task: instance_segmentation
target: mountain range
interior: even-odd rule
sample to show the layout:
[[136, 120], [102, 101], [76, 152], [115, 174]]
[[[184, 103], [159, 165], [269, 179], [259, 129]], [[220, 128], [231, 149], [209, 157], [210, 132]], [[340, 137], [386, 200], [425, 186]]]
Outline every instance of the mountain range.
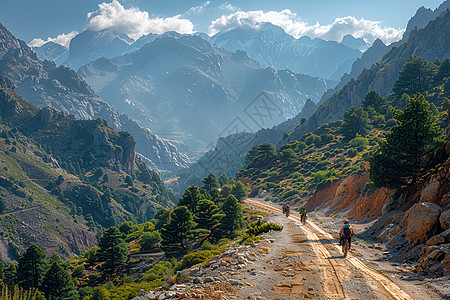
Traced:
[[[213, 45], [199, 36], [191, 35], [174, 35], [163, 36], [143, 46], [140, 50], [111, 59], [101, 58], [80, 68], [78, 72], [99, 95], [115, 108], [138, 120], [157, 134], [173, 140], [181, 140], [195, 151], [215, 140], [237, 117], [244, 118], [243, 115], [257, 114], [256, 110], [262, 110], [256, 104], [261, 100], [272, 106], [273, 114], [262, 122], [254, 119], [246, 122], [246, 126], [254, 130], [271, 127], [299, 113], [308, 98], [317, 102], [325, 91], [336, 84], [332, 81], [295, 73], [288, 70], [278, 71], [272, 68], [263, 68], [243, 51], [230, 52]], [[265, 99], [258, 99], [263, 92]]]
[[126, 115], [115, 110], [96, 94], [76, 72], [64, 66], [57, 67], [54, 62], [39, 59], [29, 46], [24, 42], [15, 38], [4, 26], [0, 24], [0, 74], [12, 80], [16, 87], [16, 92], [39, 107], [49, 106], [67, 114], [71, 114], [80, 119], [95, 119], [100, 118], [105, 119], [112, 128], [130, 132], [135, 138], [137, 143], [136, 150], [144, 156], [152, 167], [164, 170], [174, 170], [186, 165], [189, 160], [186, 154], [178, 150], [175, 145], [159, 137], [143, 126]]
[[[418, 56], [430, 61], [437, 59], [443, 60], [450, 56], [450, 30], [450, 11], [448, 10], [439, 17], [429, 23], [425, 28], [412, 30], [407, 40], [402, 43], [397, 47], [393, 47], [383, 58], [380, 62], [374, 65], [369, 69], [364, 69], [357, 79], [351, 79], [341, 90], [337, 92], [321, 105], [309, 119], [303, 124], [295, 129], [288, 138], [284, 139], [279, 145], [283, 145], [290, 141], [297, 140], [305, 134], [314, 130], [323, 124], [342, 119], [345, 112], [352, 106], [361, 106], [362, 100], [367, 93], [372, 90], [376, 90], [383, 96], [388, 96], [392, 89], [393, 85], [398, 78], [399, 72], [410, 56]], [[430, 45], [436, 45], [431, 48]]]
[[210, 41], [220, 47], [233, 52], [239, 50], [247, 52], [250, 58], [254, 59], [260, 63], [263, 67], [271, 67], [282, 70], [288, 69], [294, 72], [334, 80], [338, 80], [344, 73], [349, 72], [352, 64], [357, 58], [361, 57], [362, 53], [359, 49], [367, 49], [367, 44], [361, 39], [356, 39], [351, 36], [345, 36], [341, 44], [334, 41], [326, 41], [318, 38], [312, 39], [306, 36], [303, 36], [297, 39], [287, 33], [281, 28], [270, 23], [263, 23], [259, 27], [255, 28], [248, 27], [244, 28], [237, 28], [224, 32], [220, 32], [210, 38]]
[[[340, 44], [334, 41], [326, 41], [319, 38], [312, 39], [305, 36], [297, 39], [286, 33], [281, 27], [268, 23], [264, 23], [256, 28], [238, 28], [224, 32], [220, 32], [211, 37], [202, 33], [194, 34], [220, 47], [232, 52], [239, 50], [246, 51], [249, 57], [260, 63], [262, 67], [270, 67], [280, 70], [288, 69], [294, 72], [334, 80], [338, 80], [345, 72], [349, 72], [352, 64], [368, 47], [364, 40], [350, 35], [345, 36]], [[161, 35], [149, 33], [134, 41], [125, 34], [106, 29], [101, 31], [93, 31], [87, 30], [80, 33], [73, 38], [68, 49], [49, 41], [42, 46], [33, 48], [41, 59], [47, 59], [55, 61], [59, 65], [64, 65], [76, 70], [85, 64], [103, 57], [111, 58], [133, 52], [138, 50], [147, 44], [162, 36], [176, 37], [180, 34], [173, 32], [167, 32]]]

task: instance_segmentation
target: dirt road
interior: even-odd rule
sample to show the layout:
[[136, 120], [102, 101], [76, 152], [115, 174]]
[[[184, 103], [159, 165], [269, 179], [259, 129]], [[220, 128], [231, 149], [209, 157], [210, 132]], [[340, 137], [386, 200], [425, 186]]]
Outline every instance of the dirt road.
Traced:
[[279, 237], [273, 250], [261, 261], [254, 266], [255, 270], [265, 270], [258, 276], [251, 279], [255, 282], [247, 288], [239, 290], [239, 296], [244, 298], [248, 295], [261, 295], [261, 298], [272, 299], [391, 299], [441, 299], [440, 297], [421, 287], [405, 282], [399, 285], [390, 279], [394, 274], [386, 275], [368, 266], [352, 253], [364, 253], [361, 249], [353, 250], [358, 245], [353, 245], [350, 254], [344, 259], [340, 248], [337, 244], [337, 238], [324, 231], [317, 225], [309, 221], [305, 226], [301, 225], [299, 216], [293, 213], [288, 219], [282, 215], [280, 207], [261, 201], [247, 199], [247, 205], [274, 213], [272, 218], [285, 226], [284, 234]]

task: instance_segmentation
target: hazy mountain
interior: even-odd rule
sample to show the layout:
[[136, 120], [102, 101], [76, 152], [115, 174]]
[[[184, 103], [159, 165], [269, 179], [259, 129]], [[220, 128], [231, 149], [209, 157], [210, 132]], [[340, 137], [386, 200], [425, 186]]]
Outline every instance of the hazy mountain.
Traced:
[[63, 62], [67, 60], [68, 56], [68, 49], [61, 45], [51, 41], [46, 43], [39, 47], [34, 47], [32, 48], [36, 53], [38, 57], [39, 58], [43, 60], [49, 60], [54, 61], [57, 65], [61, 65]]
[[[282, 142], [283, 145], [287, 142], [301, 138], [305, 133], [310, 132], [317, 128], [322, 124], [341, 119], [346, 111], [352, 106], [360, 106], [363, 98], [371, 90], [376, 90], [383, 96], [387, 96], [391, 91], [393, 85], [398, 78], [399, 72], [410, 56], [418, 56], [430, 61], [437, 59], [444, 59], [450, 56], [450, 15], [450, 11], [446, 11], [442, 16], [431, 22], [425, 28], [418, 30], [413, 30], [406, 41], [397, 47], [393, 47], [383, 58], [382, 61], [363, 71], [356, 80], [352, 79], [338, 92], [322, 104], [310, 118], [301, 126], [297, 127], [289, 137]], [[439, 45], [438, 47], [429, 45]]]
[[209, 40], [218, 46], [233, 52], [240, 50], [246, 51], [250, 58], [254, 59], [260, 63], [263, 67], [273, 67], [276, 69], [288, 69], [294, 72], [335, 80], [339, 80], [345, 72], [349, 73], [352, 63], [363, 54], [359, 50], [351, 49], [355, 46], [355, 42], [359, 44], [360, 40], [350, 40], [349, 36], [345, 40], [345, 42], [352, 45], [351, 47], [332, 41], [325, 41], [321, 39], [312, 39], [306, 36], [296, 39], [287, 33], [281, 28], [270, 23], [264, 23], [258, 28], [238, 28], [225, 32], [219, 32]]
[[99, 97], [95, 93], [79, 75], [65, 66], [57, 67], [54, 62], [40, 60], [32, 50], [22, 41], [15, 38], [4, 26], [0, 24], [0, 74], [9, 78], [14, 82], [18, 94], [40, 107], [50, 106], [67, 114], [72, 114], [81, 119], [92, 119], [101, 118], [106, 120], [111, 127], [117, 130], [128, 131], [134, 136], [137, 142], [136, 149], [151, 161], [151, 165], [156, 168], [168, 170], [174, 170], [180, 168], [188, 162], [187, 156], [172, 144], [158, 137], [135, 121], [113, 109]]
[[345, 36], [344, 36], [342, 41], [340, 43], [352, 49], [356, 50], [363, 51], [367, 50], [369, 46], [367, 44], [362, 38], [356, 38], [349, 34]]
[[[212, 45], [200, 37], [191, 35], [184, 35], [177, 37], [163, 36], [135, 52], [111, 59], [103, 58], [79, 68], [79, 73], [99, 95], [106, 99], [115, 108], [141, 121], [143, 125], [150, 128], [159, 135], [184, 142], [198, 149], [217, 139], [221, 132], [238, 117], [255, 114], [257, 110], [270, 115], [261, 122], [258, 117], [248, 121], [246, 126], [256, 130], [262, 127], [270, 127], [298, 114], [308, 98], [318, 102], [323, 92], [336, 83], [306, 75], [296, 74], [288, 70], [278, 71], [271, 68], [262, 68], [243, 51], [232, 53]], [[265, 101], [272, 105], [273, 111], [265, 111], [256, 105], [257, 101]], [[263, 91], [268, 95], [268, 99], [251, 102]]]
[[245, 166], [245, 159], [248, 152], [253, 146], [268, 142], [276, 145], [287, 134], [300, 124], [303, 117], [309, 118], [318, 106], [308, 98], [301, 112], [293, 118], [288, 119], [280, 124], [268, 129], [261, 129], [256, 132], [246, 132], [233, 134], [228, 136], [220, 137], [214, 147], [206, 153], [195, 163], [189, 167], [178, 172], [179, 177], [176, 182], [177, 186], [171, 186], [175, 191], [179, 193], [187, 186], [194, 185], [202, 185], [201, 180], [210, 173], [220, 176], [220, 174], [226, 174], [232, 178], [241, 168]]
[[102, 57], [110, 58], [121, 55], [126, 52], [134, 40], [127, 36], [126, 34], [113, 32], [109, 30], [104, 30], [100, 31], [84, 31], [75, 36], [70, 42], [68, 58], [63, 64], [75, 70], [84, 64]]

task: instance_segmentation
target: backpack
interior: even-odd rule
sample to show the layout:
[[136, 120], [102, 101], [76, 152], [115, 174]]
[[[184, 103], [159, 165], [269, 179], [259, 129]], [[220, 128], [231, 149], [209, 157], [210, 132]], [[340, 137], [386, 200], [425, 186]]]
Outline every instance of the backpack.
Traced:
[[349, 224], [345, 224], [343, 228], [343, 232], [342, 230], [343, 235], [347, 238], [351, 236], [352, 232], [351, 231], [350, 226]]

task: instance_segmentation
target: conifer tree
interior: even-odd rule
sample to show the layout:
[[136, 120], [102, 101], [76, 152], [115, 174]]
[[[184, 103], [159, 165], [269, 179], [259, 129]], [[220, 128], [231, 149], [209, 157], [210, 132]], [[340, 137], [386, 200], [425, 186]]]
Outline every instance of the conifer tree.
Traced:
[[367, 133], [370, 127], [369, 124], [370, 121], [368, 117], [368, 113], [361, 108], [353, 106], [349, 110], [345, 112], [343, 120], [344, 122], [342, 127], [342, 131], [345, 136], [349, 139], [353, 139], [357, 134], [359, 134], [364, 137]]
[[378, 113], [381, 113], [386, 103], [386, 100], [377, 92], [373, 90], [372, 90], [365, 96], [362, 102], [362, 108], [367, 111], [368, 108], [371, 107]]
[[224, 202], [222, 207], [222, 211], [224, 215], [221, 219], [220, 226], [220, 235], [224, 237], [231, 238], [235, 237], [235, 232], [243, 228], [244, 222], [241, 204], [238, 201], [233, 195], [230, 195]]
[[221, 188], [222, 186], [228, 184], [229, 180], [228, 176], [224, 173], [220, 176], [219, 181], [219, 182]]
[[197, 186], [193, 185], [187, 188], [186, 188], [183, 194], [178, 203], [179, 206], [186, 206], [189, 210], [190, 212], [195, 214], [198, 203], [201, 199], [204, 199], [204, 197], [201, 193], [199, 188]]
[[248, 193], [245, 186], [241, 181], [237, 181], [235, 185], [233, 187], [231, 193], [233, 195], [240, 201], [241, 201], [247, 198], [248, 194]]
[[15, 264], [10, 264], [9, 266], [4, 269], [4, 277], [3, 281], [11, 290], [17, 283], [17, 265]]
[[179, 248], [186, 250], [185, 239], [190, 230], [194, 225], [193, 218], [192, 214], [186, 206], [179, 206], [173, 210], [170, 216], [170, 222], [164, 225], [161, 231], [162, 242], [161, 243], [163, 247], [169, 250], [173, 250]]
[[128, 252], [127, 246], [122, 238], [122, 234], [117, 227], [114, 226], [107, 229], [104, 234], [100, 240], [99, 245], [98, 255], [99, 261], [103, 262], [103, 269], [113, 275], [117, 268], [119, 266], [127, 260]]
[[62, 267], [59, 263], [53, 262], [51, 266], [45, 275], [42, 281], [42, 285], [41, 290], [45, 295], [46, 299], [51, 300], [73, 300], [77, 299], [76, 291], [71, 277], [67, 270]]
[[405, 93], [411, 96], [417, 93], [422, 93], [428, 88], [432, 78], [435, 73], [436, 73], [437, 69], [436, 65], [428, 62], [424, 59], [420, 57], [415, 56], [409, 58], [405, 64], [400, 72], [398, 80], [394, 83], [393, 90], [397, 98], [399, 98]]
[[17, 272], [18, 282], [21, 287], [25, 289], [38, 288], [41, 280], [44, 274], [46, 262], [45, 261], [46, 255], [41, 248], [33, 244], [28, 247], [24, 254], [19, 258]]
[[406, 183], [411, 179], [414, 181], [420, 174], [421, 169], [433, 163], [426, 157], [443, 144], [445, 140], [443, 132], [430, 111], [430, 105], [420, 93], [414, 97], [410, 99], [404, 111], [394, 111], [394, 117], [398, 123], [386, 135], [386, 140], [379, 141], [379, 151], [371, 158], [370, 177], [376, 186], [383, 186], [391, 188], [396, 188]]
[[203, 179], [202, 180], [202, 181], [204, 184], [203, 188], [209, 191], [213, 188], [218, 188], [219, 186], [218, 180], [214, 174], [210, 173], [208, 176]]
[[207, 230], [209, 232], [206, 237], [205, 240], [212, 236], [219, 225], [220, 220], [224, 215], [220, 213], [220, 211], [213, 201], [206, 199], [201, 199], [197, 207], [197, 213], [194, 217], [194, 219], [197, 224], [196, 228], [201, 229]]

